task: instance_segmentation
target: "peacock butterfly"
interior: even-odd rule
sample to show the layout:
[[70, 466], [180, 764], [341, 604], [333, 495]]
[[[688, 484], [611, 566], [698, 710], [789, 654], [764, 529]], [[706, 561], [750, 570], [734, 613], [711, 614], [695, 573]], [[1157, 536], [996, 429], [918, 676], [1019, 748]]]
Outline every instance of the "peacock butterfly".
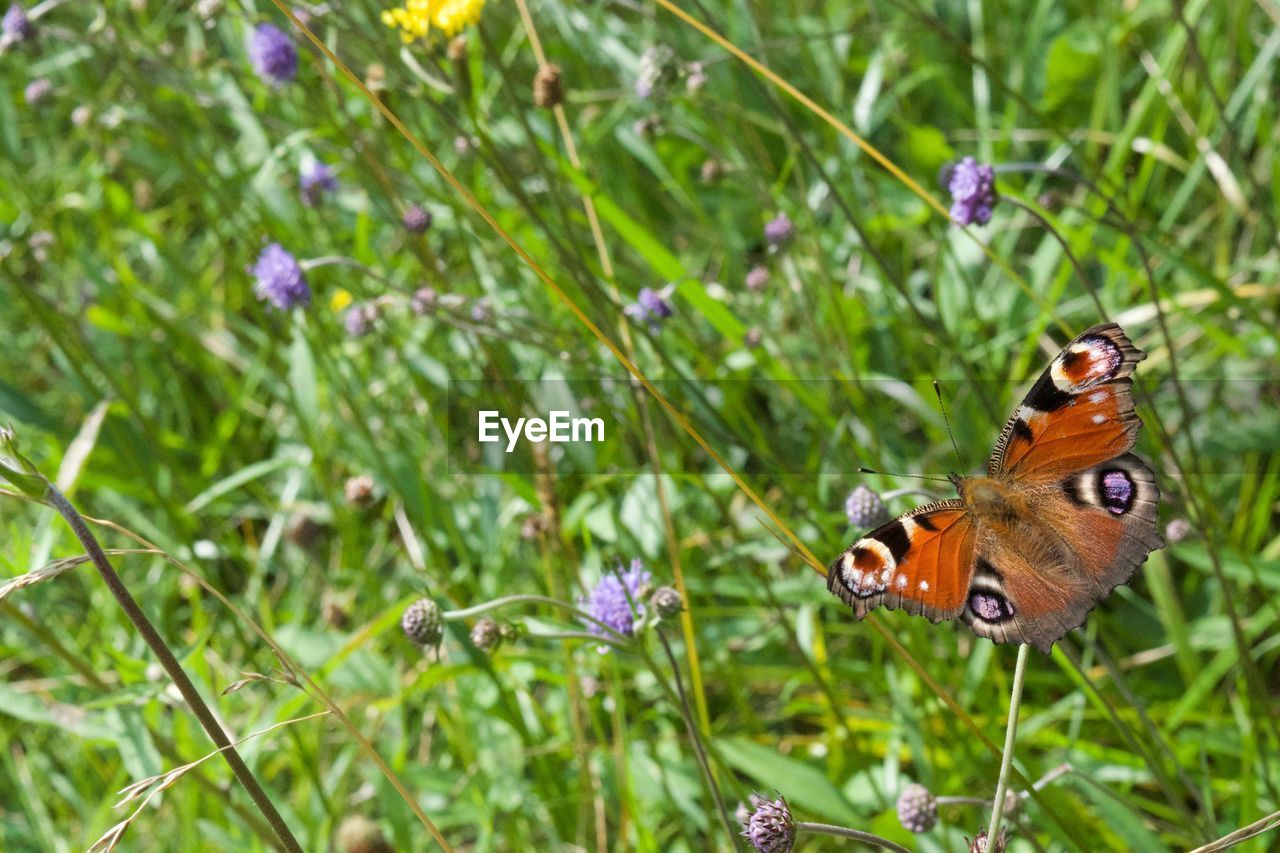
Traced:
[[828, 573], [828, 589], [852, 607], [858, 620], [879, 605], [938, 621], [960, 617], [978, 635], [999, 642], [1027, 643], [1046, 653], [1116, 587], [1127, 582], [1152, 551], [1165, 545], [1155, 526], [1159, 492], [1152, 469], [1131, 452], [1142, 424], [1134, 409], [1130, 376], [1145, 356], [1116, 324], [1102, 324], [1085, 331], [1064, 348], [1035, 383], [1002, 430], [983, 477], [949, 476], [960, 497], [915, 508], [858, 539], [833, 562]]

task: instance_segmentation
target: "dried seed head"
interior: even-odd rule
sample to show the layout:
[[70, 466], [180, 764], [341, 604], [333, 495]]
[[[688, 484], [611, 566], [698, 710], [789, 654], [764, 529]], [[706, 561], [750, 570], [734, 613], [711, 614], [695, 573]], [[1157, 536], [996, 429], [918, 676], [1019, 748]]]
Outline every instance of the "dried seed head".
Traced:
[[551, 108], [562, 103], [564, 94], [563, 89], [561, 68], [557, 65], [551, 64], [540, 68], [535, 76], [533, 85], [534, 101], [537, 106], [543, 108]]

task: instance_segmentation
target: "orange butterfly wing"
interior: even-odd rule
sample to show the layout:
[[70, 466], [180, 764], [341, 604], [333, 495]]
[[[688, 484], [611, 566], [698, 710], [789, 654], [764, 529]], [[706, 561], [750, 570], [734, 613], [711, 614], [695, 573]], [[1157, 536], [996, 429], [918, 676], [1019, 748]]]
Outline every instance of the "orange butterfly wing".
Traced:
[[1132, 449], [1142, 423], [1134, 410], [1131, 374], [1146, 354], [1135, 348], [1118, 324], [1104, 324], [1088, 329], [1065, 347], [1036, 382], [1002, 430], [988, 465], [988, 477], [1006, 476], [1023, 483], [1055, 483], [1092, 466], [1117, 457]]
[[923, 615], [935, 622], [956, 617], [962, 611], [973, 568], [973, 530], [971, 521], [959, 500], [947, 500], [919, 507], [863, 536], [840, 555], [828, 570], [828, 589], [852, 607], [856, 618], [860, 619], [877, 606], [905, 610], [914, 615]]

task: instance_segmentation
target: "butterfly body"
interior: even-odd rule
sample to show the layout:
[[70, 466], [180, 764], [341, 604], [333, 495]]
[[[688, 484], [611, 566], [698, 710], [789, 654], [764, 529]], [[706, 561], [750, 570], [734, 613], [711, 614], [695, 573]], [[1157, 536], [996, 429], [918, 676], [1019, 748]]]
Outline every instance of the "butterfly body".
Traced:
[[1087, 613], [1120, 584], [1125, 583], [1153, 549], [1164, 545], [1155, 528], [1158, 491], [1152, 470], [1130, 452], [1142, 423], [1133, 410], [1130, 374], [1144, 356], [1114, 323], [1091, 328], [1071, 342], [1043, 373], [1003, 429], [983, 477], [950, 476], [960, 497], [916, 508], [858, 539], [830, 566], [828, 588], [852, 607], [858, 619], [877, 606], [900, 609], [938, 621], [959, 617], [978, 634], [998, 642], [1026, 642], [1046, 653], [1066, 632], [1082, 624]]

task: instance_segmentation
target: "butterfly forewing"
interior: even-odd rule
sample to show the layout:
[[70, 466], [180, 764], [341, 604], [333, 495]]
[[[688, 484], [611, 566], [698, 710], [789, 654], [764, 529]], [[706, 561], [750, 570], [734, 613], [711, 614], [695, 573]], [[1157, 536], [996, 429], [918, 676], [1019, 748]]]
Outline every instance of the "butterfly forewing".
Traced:
[[935, 622], [957, 616], [963, 607], [972, 563], [973, 540], [971, 523], [960, 500], [950, 500], [919, 507], [863, 536], [837, 558], [828, 571], [828, 588], [853, 608], [854, 616], [860, 619], [877, 606], [904, 609], [913, 614], [926, 616]]
[[1137, 363], [1145, 358], [1116, 324], [1103, 324], [1085, 331], [1063, 349], [1032, 387], [1002, 431], [988, 465], [989, 477], [1007, 476], [1025, 482], [1058, 482], [1072, 473], [1116, 457], [1132, 449], [1142, 423], [1134, 411], [1130, 377]]

